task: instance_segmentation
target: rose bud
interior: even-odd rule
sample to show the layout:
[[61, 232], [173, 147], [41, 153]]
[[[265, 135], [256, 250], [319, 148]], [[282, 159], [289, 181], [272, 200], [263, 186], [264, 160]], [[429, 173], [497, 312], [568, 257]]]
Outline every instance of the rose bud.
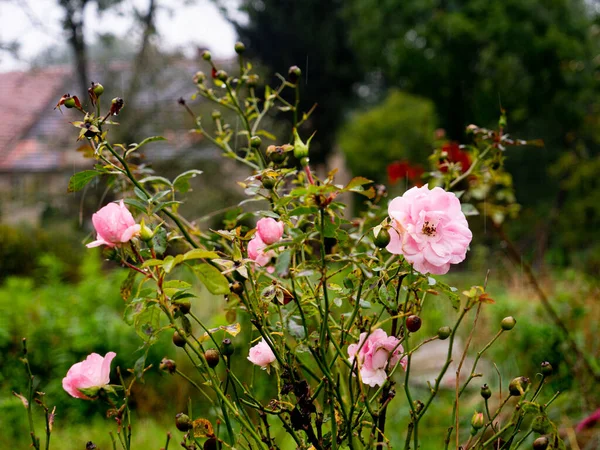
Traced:
[[206, 61], [210, 61], [212, 58], [210, 51], [206, 50], [202, 53], [202, 58]]
[[516, 320], [511, 316], [504, 318], [501, 322], [501, 328], [506, 331], [509, 331], [513, 329], [516, 324]]
[[266, 245], [270, 245], [275, 243], [279, 241], [282, 237], [284, 230], [284, 223], [276, 220], [272, 218], [263, 218], [258, 221], [256, 226], [257, 230], [257, 234], [260, 238]]
[[533, 449], [536, 450], [545, 450], [547, 449], [549, 445], [549, 441], [547, 437], [546, 436], [542, 436], [533, 441]]
[[551, 375], [553, 371], [553, 367], [552, 366], [548, 361], [544, 361], [541, 365], [541, 373], [545, 376], [549, 376]]
[[228, 76], [227, 72], [223, 70], [218, 70], [215, 75], [215, 78], [219, 79], [219, 80], [224, 82], [227, 80]]
[[139, 235], [141, 228], [140, 224], [136, 224], [134, 219], [122, 200], [118, 203], [110, 203], [92, 215], [92, 222], [97, 234], [96, 240], [86, 245], [88, 248], [97, 247], [103, 245], [110, 247], [114, 247], [130, 241], [135, 236]]
[[176, 424], [177, 429], [183, 432], [187, 432], [193, 428], [193, 423], [189, 416], [183, 413], [178, 413], [176, 416], [175, 424]]
[[480, 394], [484, 399], [488, 399], [490, 398], [492, 394], [491, 390], [487, 384], [484, 384], [481, 388]]
[[272, 177], [266, 175], [262, 175], [261, 180], [262, 186], [266, 189], [271, 190], [275, 186], [276, 180]]
[[159, 370], [161, 370], [169, 373], [172, 374], [176, 371], [177, 367], [176, 362], [170, 359], [164, 358], [160, 362], [159, 366]]
[[219, 448], [217, 439], [213, 437], [212, 437], [205, 441], [205, 442], [203, 446], [203, 450], [216, 450]]
[[245, 45], [241, 42], [237, 41], [234, 46], [235, 52], [239, 55], [243, 54], [245, 51]]
[[88, 441], [86, 444], [86, 449], [84, 450], [96, 450], [97, 448], [97, 447], [92, 441]]
[[219, 352], [215, 349], [209, 349], [205, 352], [204, 356], [206, 360], [209, 367], [213, 368], [217, 366], [220, 360], [220, 356]]
[[300, 77], [302, 73], [301, 69], [298, 66], [294, 65], [289, 68], [288, 73], [289, 80], [293, 83], [296, 83]]
[[178, 346], [179, 347], [183, 347], [186, 345], [186, 341], [184, 337], [180, 335], [176, 330], [173, 335], [172, 342], [173, 340], [174, 345]]
[[451, 334], [452, 331], [450, 327], [446, 326], [439, 328], [438, 332], [438, 336], [440, 340], [444, 340], [448, 338]]
[[252, 148], [259, 148], [262, 142], [261, 138], [258, 136], [252, 136], [250, 139], [250, 144]]
[[220, 111], [216, 110], [214, 110], [211, 114], [211, 116], [213, 120], [217, 120], [221, 118], [222, 115]]
[[484, 418], [483, 413], [475, 412], [473, 416], [472, 417], [471, 424], [473, 428], [473, 429], [477, 430], [481, 429], [484, 425]]
[[512, 380], [509, 385], [509, 391], [512, 396], [519, 396], [523, 395], [529, 384], [530, 380], [526, 377], [517, 377]]
[[414, 333], [420, 329], [422, 324], [422, 321], [420, 317], [416, 315], [411, 315], [407, 317], [406, 322], [406, 326], [409, 331]]
[[227, 338], [222, 341], [222, 346], [221, 350], [223, 354], [224, 355], [230, 357], [234, 352], [234, 347], [232, 343], [231, 339]]
[[374, 238], [374, 242], [377, 247], [381, 248], [385, 248], [390, 242], [391, 237], [388, 229], [383, 227], [379, 230], [379, 232]]

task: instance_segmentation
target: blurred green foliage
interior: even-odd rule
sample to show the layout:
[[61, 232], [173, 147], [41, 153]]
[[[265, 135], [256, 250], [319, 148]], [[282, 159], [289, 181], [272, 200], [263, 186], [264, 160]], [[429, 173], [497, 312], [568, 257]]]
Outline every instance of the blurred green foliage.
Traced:
[[[26, 414], [20, 401], [11, 392], [24, 392], [26, 385], [25, 370], [20, 360], [23, 336], [27, 338], [32, 371], [36, 376], [36, 390], [45, 392], [48, 405], [56, 406], [61, 421], [78, 422], [87, 420], [92, 415], [97, 414], [98, 408], [94, 403], [71, 398], [62, 390], [62, 379], [73, 364], [82, 360], [90, 353], [95, 352], [103, 355], [109, 351], [118, 352], [112, 367], [120, 366], [124, 370], [132, 366], [142, 353], [138, 351], [141, 342], [134, 329], [125, 323], [122, 318], [124, 303], [119, 294], [119, 287], [125, 276], [125, 271], [103, 272], [97, 252], [90, 252], [83, 260], [80, 269], [81, 281], [75, 284], [64, 284], [60, 269], [65, 264], [48, 254], [43, 255], [41, 267], [49, 269], [37, 272], [36, 279], [29, 277], [8, 277], [0, 289], [0, 399], [0, 413], [4, 430], [2, 438], [10, 442], [26, 428], [25, 422]], [[151, 348], [147, 362], [157, 365], [160, 360], [171, 349], [166, 336]], [[146, 377], [154, 384], [159, 383], [158, 374], [156, 370]], [[38, 276], [43, 276], [43, 286], [35, 286]], [[148, 404], [149, 398], [142, 402]]]
[[433, 103], [426, 99], [392, 89], [380, 105], [352, 117], [341, 130], [338, 139], [340, 146], [346, 157], [348, 165], [352, 172], [380, 182], [386, 182], [386, 166], [395, 160], [407, 160], [417, 163], [426, 163], [428, 155], [433, 147], [434, 132], [437, 120]]

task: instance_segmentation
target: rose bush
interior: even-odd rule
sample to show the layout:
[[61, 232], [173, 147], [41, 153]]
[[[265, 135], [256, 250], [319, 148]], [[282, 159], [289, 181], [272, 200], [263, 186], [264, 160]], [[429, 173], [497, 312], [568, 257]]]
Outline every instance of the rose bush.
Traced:
[[[135, 327], [145, 350], [133, 367], [127, 383], [118, 367], [120, 390], [108, 388], [107, 368], [113, 356], [109, 353], [98, 369], [99, 356], [74, 366], [65, 379], [70, 395], [88, 395], [80, 390], [100, 386], [111, 404], [108, 415], [117, 421], [117, 436], [124, 450], [131, 450], [130, 387], [153, 367], [147, 351], [163, 332], [172, 336], [174, 350], [185, 354], [196, 372], [186, 374], [168, 357], [157, 365], [170, 376], [191, 384], [210, 405], [197, 413], [191, 400], [186, 414], [178, 414], [176, 420], [184, 448], [279, 448], [280, 442], [272, 427], [285, 431], [298, 449], [401, 447], [419, 449], [421, 427], [453, 360], [458, 330], [470, 315], [475, 328], [481, 308], [494, 302], [484, 283], [461, 291], [437, 277], [465, 259], [472, 235], [465, 215], [486, 214], [497, 224], [516, 211], [511, 195], [510, 177], [502, 167], [506, 147], [526, 143], [508, 138], [503, 131], [468, 127], [472, 139], [468, 168], [440, 171], [441, 149], [433, 152], [431, 171], [423, 175], [424, 186], [413, 188], [388, 203], [386, 188], [359, 176], [342, 185], [335, 182], [335, 170], [320, 178], [310, 166], [310, 137], [304, 141], [302, 128], [315, 108], [303, 113], [298, 110], [301, 70], [294, 65], [276, 88], [266, 87], [260, 98], [256, 88], [259, 79], [240, 52], [240, 73], [230, 77], [206, 52], [202, 55], [213, 76], [198, 72], [194, 78], [198, 95], [236, 114], [244, 129], [236, 131], [218, 111], [211, 115], [212, 123], [196, 116], [184, 98], [179, 100], [193, 120], [195, 132], [250, 170], [240, 183], [249, 198], [234, 206], [220, 229], [203, 229], [179, 213], [191, 180], [202, 171], [189, 169], [172, 180], [149, 173], [150, 169], [131, 164], [129, 159], [160, 136], [130, 146], [108, 141], [109, 118], [123, 111], [124, 101], [116, 97], [105, 115], [86, 111], [80, 103], [63, 101], [62, 105], [84, 113], [83, 121], [73, 123], [92, 149], [97, 163], [93, 173], [75, 174], [69, 186], [80, 189], [95, 176], [119, 177], [127, 183], [123, 202], [108, 204], [92, 217], [98, 239], [89, 246], [106, 245], [105, 256], [132, 271], [120, 290], [126, 301], [124, 319]], [[547, 417], [547, 407], [555, 397], [542, 404], [538, 399], [550, 371], [545, 368], [532, 393], [528, 377], [516, 377], [505, 399], [481, 391], [487, 416], [465, 431], [473, 412], [460, 409], [463, 394], [475, 378], [495, 376], [477, 372], [480, 358], [516, 321], [505, 319], [489, 343], [466, 342], [455, 379], [445, 446], [452, 440], [471, 449], [516, 448], [530, 435], [521, 428], [526, 418], [535, 416], [554, 448], [563, 448], [557, 428]], [[423, 391], [410, 382], [414, 354], [436, 340], [447, 340], [447, 355], [437, 375]], [[422, 318], [427, 316], [428, 295], [446, 299], [456, 312], [435, 335], [419, 336]], [[211, 324], [194, 312], [203, 306], [190, 282], [182, 279], [180, 269], [189, 271], [210, 294], [223, 297], [224, 315]], [[292, 112], [293, 133], [279, 140], [260, 126], [273, 108]], [[410, 419], [403, 440], [391, 443], [386, 423], [391, 402], [403, 408]], [[345, 216], [342, 194], [363, 195], [366, 208], [355, 219]], [[470, 346], [479, 348], [467, 377], [459, 376]], [[267, 369], [242, 380], [236, 373], [240, 363]], [[257, 228], [246, 226], [249, 213], [242, 210], [249, 200], [256, 203]], [[500, 428], [497, 420], [505, 408], [514, 408], [512, 421]], [[90, 95], [99, 110], [101, 92]], [[477, 203], [482, 191], [486, 193], [484, 209]], [[466, 185], [460, 198], [451, 190]], [[263, 151], [263, 138], [272, 141]], [[139, 226], [125, 204], [137, 215]]]

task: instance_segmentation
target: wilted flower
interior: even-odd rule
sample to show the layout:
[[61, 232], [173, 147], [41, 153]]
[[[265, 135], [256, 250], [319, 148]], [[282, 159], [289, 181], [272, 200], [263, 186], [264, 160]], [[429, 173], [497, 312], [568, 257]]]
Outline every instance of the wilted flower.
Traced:
[[421, 273], [444, 274], [448, 272], [450, 265], [460, 263], [465, 259], [468, 246], [472, 238], [465, 216], [461, 210], [460, 202], [454, 194], [437, 187], [430, 190], [427, 186], [410, 188], [402, 197], [397, 197], [389, 203], [388, 212], [392, 220], [391, 237], [391, 242], [386, 248], [391, 253], [404, 255], [407, 261], [413, 264], [415, 270]]
[[111, 203], [102, 208], [92, 216], [92, 221], [97, 234], [96, 240], [86, 245], [89, 248], [105, 245], [112, 247], [127, 242], [140, 233], [140, 225], [135, 223], [134, 219], [122, 200], [118, 203]]
[[113, 352], [108, 352], [105, 357], [95, 353], [90, 354], [84, 361], [75, 364], [70, 368], [62, 382], [64, 390], [72, 396], [77, 398], [90, 400], [90, 398], [79, 390], [84, 389], [102, 388], [110, 383], [110, 366], [113, 359], [117, 354]]
[[381, 329], [376, 329], [369, 335], [365, 332], [361, 333], [358, 344], [350, 344], [348, 348], [349, 360], [352, 364], [357, 357], [357, 367], [359, 368], [362, 382], [372, 387], [376, 385], [382, 386], [387, 378], [386, 368], [392, 368], [399, 362], [405, 370], [408, 359], [400, 357], [403, 352], [403, 348], [396, 337], [387, 335], [385, 331]]
[[273, 218], [261, 218], [257, 223], [257, 233], [260, 238], [266, 245], [270, 245], [275, 243], [279, 241], [283, 235], [284, 227], [283, 222], [274, 220]]
[[254, 346], [249, 349], [249, 355], [247, 359], [254, 364], [264, 368], [275, 362], [276, 358], [271, 348], [264, 339]]

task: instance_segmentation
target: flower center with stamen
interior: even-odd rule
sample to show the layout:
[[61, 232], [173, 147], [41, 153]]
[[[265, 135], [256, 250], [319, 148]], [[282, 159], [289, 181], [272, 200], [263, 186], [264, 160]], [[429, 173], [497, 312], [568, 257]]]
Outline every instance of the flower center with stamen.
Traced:
[[424, 234], [428, 236], [434, 236], [436, 232], [436, 226], [433, 224], [427, 221], [425, 221], [423, 225], [422, 232]]

